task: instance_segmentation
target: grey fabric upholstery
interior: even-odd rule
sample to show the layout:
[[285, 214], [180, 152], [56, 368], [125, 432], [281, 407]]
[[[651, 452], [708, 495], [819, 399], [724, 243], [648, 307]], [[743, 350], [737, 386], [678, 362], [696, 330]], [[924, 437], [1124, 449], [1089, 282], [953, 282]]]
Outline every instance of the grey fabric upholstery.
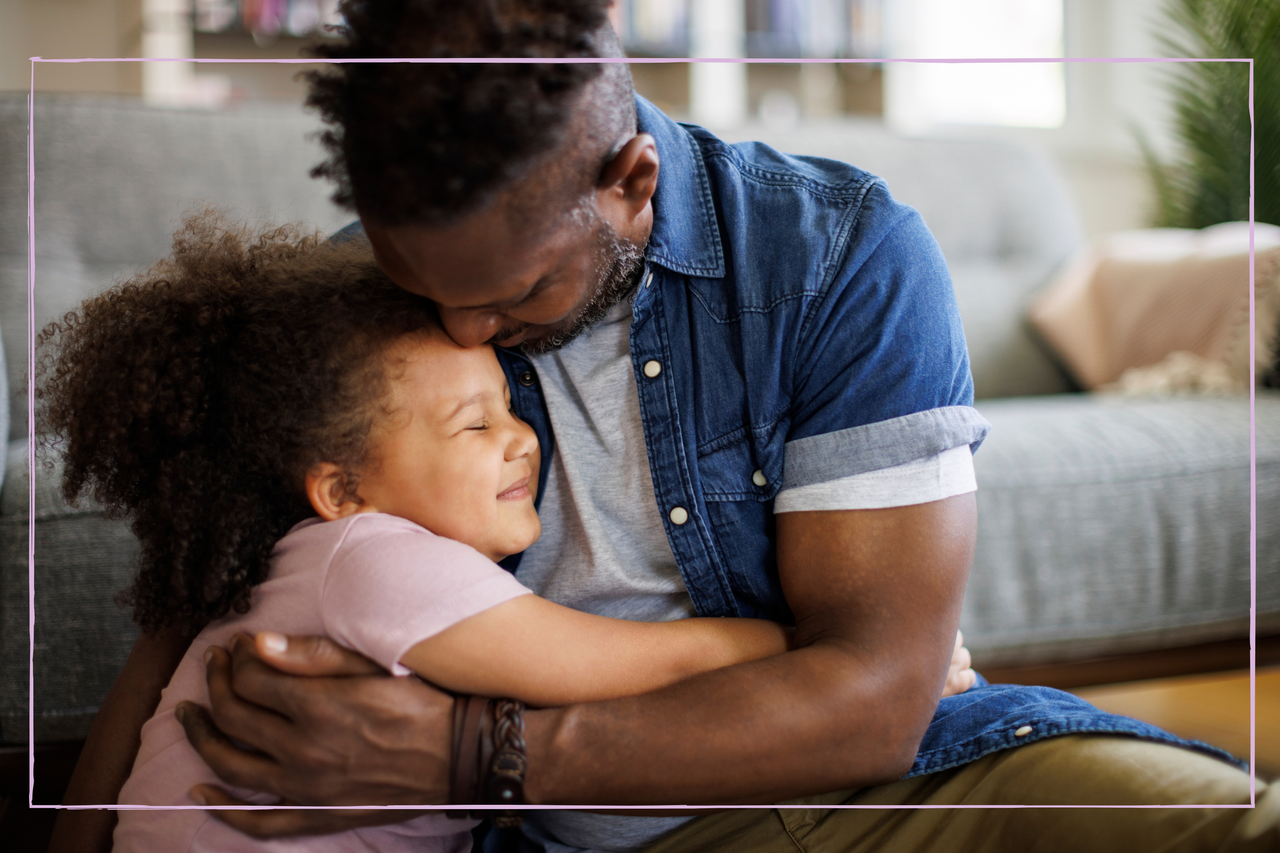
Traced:
[[[1250, 593], [1249, 407], [1247, 398], [1125, 398], [1091, 395], [1062, 395], [1037, 398], [979, 401], [978, 408], [994, 427], [975, 459], [980, 534], [962, 619], [967, 644], [978, 660], [989, 665], [1041, 662], [1193, 644], [1247, 634]], [[1268, 521], [1280, 516], [1280, 393], [1259, 392], [1256, 403], [1257, 575], [1259, 630], [1280, 630], [1280, 529]]]
[[[34, 494], [35, 638], [34, 654], [35, 738], [41, 743], [84, 737], [101, 702], [127, 657], [138, 632], [127, 611], [116, 606], [112, 597], [131, 583], [138, 543], [122, 522], [106, 520], [90, 501], [71, 508], [60, 498], [60, 473], [37, 462]], [[29, 586], [28, 581], [29, 483], [27, 441], [10, 443], [6, 467], [9, 472], [0, 495], [0, 742], [23, 743], [28, 735]]]

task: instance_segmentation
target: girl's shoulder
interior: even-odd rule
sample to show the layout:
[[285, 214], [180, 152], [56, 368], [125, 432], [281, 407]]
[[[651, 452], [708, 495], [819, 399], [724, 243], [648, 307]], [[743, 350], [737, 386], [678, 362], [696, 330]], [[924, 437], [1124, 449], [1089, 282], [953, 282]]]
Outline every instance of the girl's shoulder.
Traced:
[[331, 570], [353, 563], [419, 561], [439, 559], [451, 564], [498, 568], [491, 561], [469, 546], [454, 540], [439, 536], [412, 521], [393, 515], [377, 512], [363, 512], [329, 522], [315, 516], [294, 526], [278, 544], [273, 556], [279, 561], [293, 561], [306, 553], [308, 562], [320, 561], [328, 564]]
[[323, 538], [330, 555], [320, 586], [318, 603], [325, 634], [341, 644], [358, 651], [398, 675], [409, 672], [398, 663], [408, 648], [468, 617], [529, 591], [511, 574], [469, 546], [435, 534], [402, 518], [374, 513], [362, 513], [337, 522], [319, 523], [298, 531], [300, 540], [309, 534]]

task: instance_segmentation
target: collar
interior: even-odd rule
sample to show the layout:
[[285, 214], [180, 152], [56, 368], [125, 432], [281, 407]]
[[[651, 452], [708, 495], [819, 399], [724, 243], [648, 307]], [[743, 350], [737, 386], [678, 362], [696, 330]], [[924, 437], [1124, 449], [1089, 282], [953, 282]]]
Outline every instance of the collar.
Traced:
[[700, 148], [689, 131], [669, 118], [648, 101], [637, 95], [638, 132], [651, 134], [656, 142], [660, 161], [657, 187], [653, 197], [653, 227], [646, 255], [650, 261], [677, 272], [692, 276], [720, 278], [726, 275], [723, 251], [713, 204], [710, 183]]

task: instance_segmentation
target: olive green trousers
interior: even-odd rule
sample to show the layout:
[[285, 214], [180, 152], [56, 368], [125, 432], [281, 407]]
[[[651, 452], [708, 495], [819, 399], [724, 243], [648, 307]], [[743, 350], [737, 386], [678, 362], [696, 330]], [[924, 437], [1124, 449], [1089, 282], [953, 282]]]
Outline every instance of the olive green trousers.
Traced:
[[[1053, 738], [989, 755], [963, 767], [872, 788], [840, 792], [796, 800], [783, 807], [735, 809], [699, 818], [660, 840], [645, 853], [898, 853], [1071, 851], [1075, 853], [1143, 853], [1159, 851], [1204, 851], [1208, 853], [1280, 851], [1280, 786], [1257, 781], [1256, 807], [1250, 809], [1250, 775], [1221, 761], [1181, 748], [1118, 736], [1078, 735]], [[1244, 808], [1186, 807], [1192, 804], [1244, 804]], [[1172, 806], [1176, 808], [1083, 808], [1078, 806]]]

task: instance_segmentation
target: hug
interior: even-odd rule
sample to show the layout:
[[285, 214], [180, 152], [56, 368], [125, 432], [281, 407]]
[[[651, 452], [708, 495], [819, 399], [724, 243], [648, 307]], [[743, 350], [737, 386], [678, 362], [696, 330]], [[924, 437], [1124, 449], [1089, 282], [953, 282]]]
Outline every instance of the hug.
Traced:
[[[330, 238], [285, 227], [261, 233], [214, 211], [188, 218], [170, 256], [45, 327], [37, 350], [37, 411], [64, 461], [64, 494], [90, 496], [130, 521], [143, 549], [128, 601], [144, 631], [122, 679], [146, 670], [156, 692], [103, 705], [94, 736], [111, 745], [83, 763], [88, 801], [190, 808], [117, 811], [115, 849], [262, 850], [751, 850], [1261, 849], [1276, 836], [1241, 828], [1247, 810], [1110, 810], [1083, 827], [1075, 810], [856, 810], [839, 806], [1248, 803], [1250, 777], [1224, 754], [1048, 688], [990, 684], [975, 674], [957, 631], [977, 530], [973, 459], [991, 426], [974, 408], [969, 356], [946, 263], [923, 219], [877, 178], [845, 163], [786, 155], [675, 122], [635, 93], [625, 62], [564, 64], [340, 63], [310, 76], [310, 102], [325, 118], [328, 158], [316, 169], [359, 220]], [[623, 55], [601, 0], [346, 3], [343, 40], [321, 49], [327, 59], [485, 56], [619, 60]], [[768, 804], [707, 814], [509, 808], [561, 804], [589, 807]], [[422, 806], [422, 810], [201, 810], [243, 804]], [[103, 825], [72, 812], [61, 832], [103, 850]]]

